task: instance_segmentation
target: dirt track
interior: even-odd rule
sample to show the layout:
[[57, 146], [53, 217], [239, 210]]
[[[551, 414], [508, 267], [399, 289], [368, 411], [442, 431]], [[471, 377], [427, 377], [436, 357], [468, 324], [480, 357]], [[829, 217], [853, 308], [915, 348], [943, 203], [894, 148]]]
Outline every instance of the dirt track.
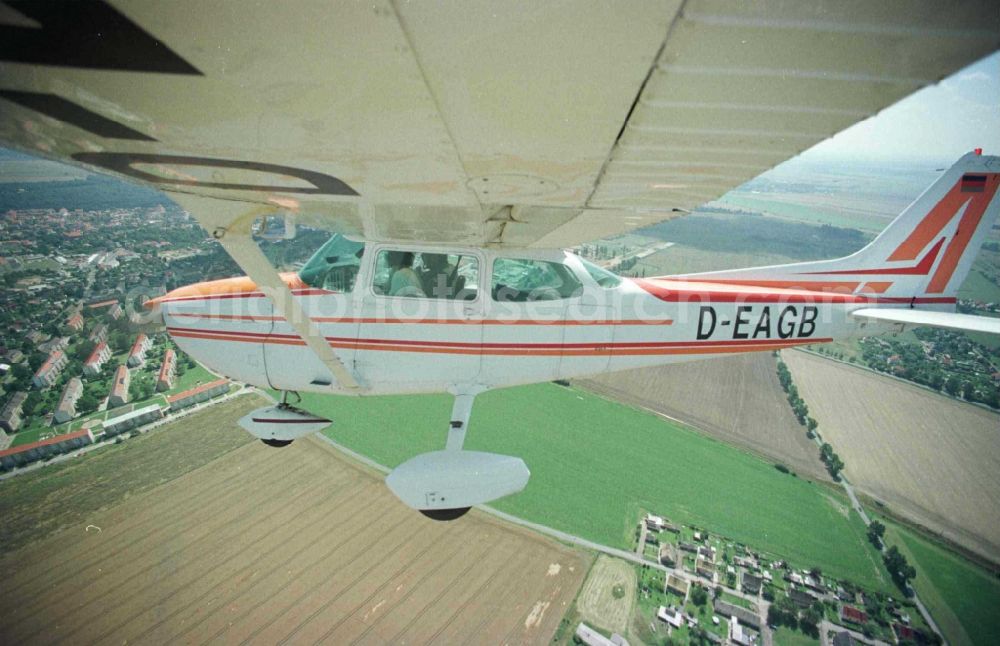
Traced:
[[743, 355], [615, 373], [577, 382], [581, 386], [619, 401], [656, 411], [682, 421], [722, 441], [742, 447], [787, 465], [799, 473], [815, 479], [830, 480], [818, 456], [818, 451], [794, 416], [777, 379], [775, 358], [769, 353], [749, 353]]
[[199, 469], [96, 515], [46, 540], [6, 555], [0, 562], [5, 581], [0, 596], [3, 643], [160, 643], [224, 641], [228, 643], [397, 642], [543, 643], [549, 641], [586, 574], [589, 557], [476, 512], [450, 524], [427, 520], [397, 503], [378, 478], [358, 469], [318, 440], [309, 439], [277, 451], [255, 443], [233, 451]]
[[806, 403], [819, 423], [819, 431], [846, 463], [845, 473], [857, 489], [883, 502], [898, 513], [995, 562], [1000, 564], [1000, 479], [1000, 415], [866, 370], [798, 351], [784, 351], [783, 356]]

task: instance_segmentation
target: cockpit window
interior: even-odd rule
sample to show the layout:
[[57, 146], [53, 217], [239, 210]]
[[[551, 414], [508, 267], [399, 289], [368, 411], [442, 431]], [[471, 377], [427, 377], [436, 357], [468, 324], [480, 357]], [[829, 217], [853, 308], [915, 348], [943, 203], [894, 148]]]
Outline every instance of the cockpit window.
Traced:
[[601, 287], [611, 288], [617, 287], [621, 283], [621, 279], [617, 275], [582, 258], [579, 259], [588, 273]]
[[566, 299], [578, 295], [582, 290], [582, 284], [565, 265], [546, 261], [523, 259], [498, 258], [494, 261], [491, 293], [494, 300], [502, 302], [519, 302]]
[[383, 250], [376, 257], [374, 273], [373, 288], [376, 294], [401, 297], [446, 299], [471, 301], [476, 299], [478, 291], [479, 262], [476, 256], [444, 253]]
[[336, 234], [318, 250], [302, 268], [299, 273], [301, 280], [309, 286], [336, 292], [346, 293], [352, 291], [364, 251], [364, 244], [350, 240], [340, 235]]

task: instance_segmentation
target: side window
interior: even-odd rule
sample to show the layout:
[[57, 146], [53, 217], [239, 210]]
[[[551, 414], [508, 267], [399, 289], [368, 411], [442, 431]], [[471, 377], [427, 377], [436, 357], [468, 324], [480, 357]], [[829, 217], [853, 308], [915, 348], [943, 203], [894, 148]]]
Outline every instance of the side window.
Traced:
[[392, 296], [418, 298], [433, 298], [455, 300], [475, 300], [478, 292], [479, 264], [476, 256], [456, 254], [384, 250], [376, 256], [373, 289], [376, 294]]
[[564, 299], [578, 295], [582, 289], [582, 284], [565, 265], [551, 262], [535, 260], [498, 258], [494, 261], [491, 293], [494, 300], [502, 302], [520, 302]]
[[352, 291], [364, 251], [363, 243], [352, 241], [339, 235], [334, 236], [320, 248], [300, 270], [299, 276], [303, 282], [310, 286], [336, 292], [345, 293]]
[[621, 279], [617, 275], [582, 258], [579, 258], [584, 268], [588, 273], [601, 287], [608, 288], [616, 287], [621, 284]]

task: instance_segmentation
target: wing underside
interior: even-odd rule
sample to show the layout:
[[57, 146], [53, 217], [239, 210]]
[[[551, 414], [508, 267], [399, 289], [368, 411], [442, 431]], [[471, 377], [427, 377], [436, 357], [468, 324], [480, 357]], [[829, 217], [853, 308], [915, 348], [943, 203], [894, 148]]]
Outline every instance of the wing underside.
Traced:
[[0, 141], [6, 145], [158, 187], [185, 203], [185, 195], [294, 212], [303, 220], [370, 239], [557, 247], [618, 233], [668, 218], [704, 203], [1000, 46], [1000, 15], [991, 2], [724, 2], [720, 0], [521, 3], [336, 3], [225, 3], [80, 0], [76, 2], [7, 1], [0, 9]]

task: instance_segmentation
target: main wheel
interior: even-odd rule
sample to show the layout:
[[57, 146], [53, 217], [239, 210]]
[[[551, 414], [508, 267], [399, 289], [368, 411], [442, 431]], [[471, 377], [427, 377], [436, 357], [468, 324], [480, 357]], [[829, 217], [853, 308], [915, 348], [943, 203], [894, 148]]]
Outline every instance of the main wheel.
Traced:
[[266, 445], [271, 447], [278, 448], [286, 447], [292, 443], [292, 440], [265, 439], [260, 440]]
[[438, 521], [449, 521], [457, 519], [467, 514], [472, 507], [463, 507], [465, 508], [443, 509], [435, 509], [419, 510], [420, 513], [433, 520]]

